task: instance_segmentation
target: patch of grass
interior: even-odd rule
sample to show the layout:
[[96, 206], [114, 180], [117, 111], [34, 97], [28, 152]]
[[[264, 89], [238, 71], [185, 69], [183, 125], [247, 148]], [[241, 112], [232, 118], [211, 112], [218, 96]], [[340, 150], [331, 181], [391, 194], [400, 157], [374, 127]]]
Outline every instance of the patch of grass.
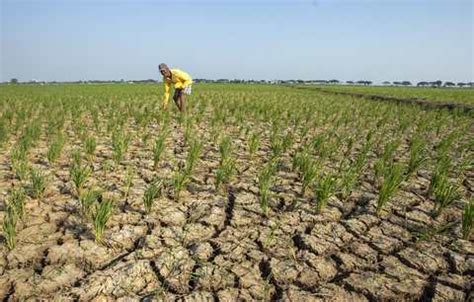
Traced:
[[260, 136], [256, 133], [254, 132], [249, 135], [247, 139], [247, 143], [250, 157], [252, 159], [258, 149], [260, 145]]
[[326, 206], [329, 199], [335, 192], [336, 184], [336, 178], [331, 175], [325, 175], [320, 178], [315, 186], [314, 191], [315, 198], [316, 204], [316, 209], [317, 213], [321, 213]]
[[23, 220], [25, 216], [25, 208], [26, 194], [24, 189], [20, 187], [21, 188], [13, 188], [10, 193], [8, 197], [8, 202], [7, 207], [11, 207], [11, 208], [14, 212], [14, 213], [19, 219]]
[[219, 145], [219, 150], [221, 157], [220, 162], [226, 161], [230, 156], [232, 151], [232, 148], [231, 139], [229, 136], [225, 136], [221, 141]]
[[110, 199], [102, 198], [102, 201], [96, 205], [95, 210], [92, 217], [93, 221], [93, 230], [95, 237], [96, 242], [103, 243], [103, 236], [107, 223], [111, 216], [113, 212], [114, 206], [114, 202]]
[[186, 172], [189, 176], [193, 173], [195, 166], [199, 158], [203, 146], [202, 142], [201, 142], [196, 139], [194, 139], [190, 144], [190, 145], [186, 160]]
[[188, 184], [189, 180], [189, 176], [184, 168], [179, 168], [174, 174], [172, 180], [172, 184], [174, 188], [174, 197], [177, 202], [180, 198], [181, 193], [184, 187]]
[[378, 180], [384, 177], [387, 172], [386, 169], [390, 169], [392, 166], [394, 154], [400, 143], [399, 140], [395, 140], [388, 142], [384, 147], [383, 151], [381, 155], [377, 160], [375, 164], [375, 174], [376, 180]]
[[79, 198], [80, 208], [81, 214], [82, 214], [84, 218], [91, 218], [92, 216], [92, 212], [94, 203], [98, 200], [101, 195], [101, 192], [97, 190], [89, 189], [87, 190], [82, 192]]
[[222, 184], [228, 183], [236, 170], [235, 160], [231, 158], [229, 158], [220, 163], [216, 171], [216, 178], [215, 187], [216, 191], [218, 191]]
[[90, 161], [93, 157], [97, 146], [97, 142], [95, 138], [96, 137], [90, 136], [86, 138], [84, 142], [84, 149], [85, 153], [89, 159]]
[[420, 136], [416, 136], [410, 141], [409, 154], [409, 159], [407, 171], [407, 177], [408, 177], [417, 171], [428, 159], [426, 152], [426, 143]]
[[462, 221], [462, 238], [466, 240], [468, 240], [469, 239], [471, 234], [472, 234], [474, 221], [474, 199], [472, 199], [467, 203], [465, 204], [463, 212]]
[[32, 197], [35, 198], [41, 198], [43, 195], [45, 191], [46, 187], [46, 179], [42, 172], [36, 169], [32, 169], [30, 173], [31, 178], [32, 190]]
[[17, 217], [15, 211], [12, 206], [7, 206], [6, 212], [5, 215], [3, 222], [3, 233], [6, 239], [6, 243], [7, 247], [11, 250], [15, 248], [16, 242], [16, 233]]
[[436, 227], [432, 227], [432, 226], [428, 227], [420, 232], [415, 233], [415, 237], [417, 238], [417, 242], [422, 241], [426, 241], [433, 238], [433, 237], [437, 235], [446, 234], [453, 230], [453, 229], [456, 225], [456, 222], [447, 222]]
[[159, 162], [162, 156], [163, 152], [165, 148], [165, 143], [168, 132], [164, 131], [156, 138], [155, 143], [153, 147], [153, 155], [154, 169], [156, 170], [158, 167]]
[[440, 215], [442, 211], [448, 207], [456, 200], [460, 197], [457, 186], [455, 184], [451, 184], [447, 178], [448, 177], [441, 177], [437, 182], [435, 187], [433, 189], [433, 193], [435, 202], [434, 213], [433, 211], [434, 216]]
[[47, 154], [47, 158], [49, 163], [52, 164], [56, 162], [59, 158], [60, 156], [65, 143], [65, 139], [62, 133], [60, 133], [53, 139], [48, 149]]
[[149, 184], [144, 193], [143, 200], [144, 205], [146, 213], [150, 213], [154, 202], [157, 197], [161, 194], [162, 185], [161, 182], [156, 183], [154, 182]]
[[381, 187], [379, 191], [379, 198], [378, 196], [376, 211], [377, 215], [380, 215], [382, 210], [388, 203], [400, 186], [404, 178], [403, 169], [402, 164], [392, 163], [388, 167], [384, 168], [384, 174], [383, 181]]
[[72, 164], [69, 171], [70, 177], [75, 186], [77, 196], [80, 196], [83, 188], [88, 179], [92, 173], [91, 169], [87, 166], [79, 164]]
[[307, 161], [304, 161], [304, 162], [301, 168], [301, 173], [302, 189], [301, 194], [304, 196], [305, 193], [307, 188], [312, 185], [315, 179], [318, 174], [318, 169], [319, 171], [320, 167], [314, 160], [309, 159], [309, 157], [306, 157]]
[[133, 179], [135, 174], [136, 173], [134, 168], [132, 166], [128, 166], [126, 172], [125, 177], [125, 181], [124, 185], [125, 185], [124, 199], [127, 200], [133, 183]]
[[123, 158], [127, 151], [131, 138], [129, 135], [125, 135], [122, 131], [118, 130], [113, 132], [112, 139], [113, 158], [116, 163], [119, 163]]

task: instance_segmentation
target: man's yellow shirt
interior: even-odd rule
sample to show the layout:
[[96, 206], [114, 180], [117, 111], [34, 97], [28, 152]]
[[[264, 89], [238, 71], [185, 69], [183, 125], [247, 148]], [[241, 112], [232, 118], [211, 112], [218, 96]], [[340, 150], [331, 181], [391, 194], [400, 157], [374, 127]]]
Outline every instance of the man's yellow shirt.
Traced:
[[166, 107], [169, 99], [170, 91], [170, 86], [173, 85], [175, 89], [182, 89], [192, 84], [192, 80], [191, 76], [187, 73], [181, 70], [177, 69], [170, 69], [171, 75], [171, 79], [170, 79], [163, 77], [163, 81], [165, 86], [165, 92], [163, 101], [163, 105]]

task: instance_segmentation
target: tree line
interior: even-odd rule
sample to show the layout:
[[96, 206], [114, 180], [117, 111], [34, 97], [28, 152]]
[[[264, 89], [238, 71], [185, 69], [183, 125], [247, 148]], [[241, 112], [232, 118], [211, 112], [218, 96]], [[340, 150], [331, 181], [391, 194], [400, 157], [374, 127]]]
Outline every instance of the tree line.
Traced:
[[[257, 80], [235, 79], [210, 79], [198, 78], [193, 80], [196, 83], [217, 83], [268, 84], [318, 84], [322, 85], [329, 84], [339, 84], [370, 86], [374, 82], [365, 80], [351, 81], [340, 81], [336, 79], [326, 80], [303, 80], [299, 79], [295, 80]], [[448, 81], [435, 80], [437, 81], [421, 81], [415, 84], [409, 81], [383, 81], [382, 84], [386, 86], [403, 86], [432, 87], [474, 87], [474, 82], [460, 82], [456, 83]], [[114, 83], [118, 84], [123, 83], [127, 83], [131, 84], [136, 83], [158, 83], [159, 81], [154, 79], [140, 80], [127, 80], [122, 79], [120, 80], [90, 80], [66, 82], [56, 81], [49, 81], [51, 82], [33, 80], [28, 82], [21, 82], [28, 84], [60, 84], [64, 83], [73, 84], [97, 84]], [[19, 79], [13, 78], [8, 82], [11, 84], [20, 84]]]

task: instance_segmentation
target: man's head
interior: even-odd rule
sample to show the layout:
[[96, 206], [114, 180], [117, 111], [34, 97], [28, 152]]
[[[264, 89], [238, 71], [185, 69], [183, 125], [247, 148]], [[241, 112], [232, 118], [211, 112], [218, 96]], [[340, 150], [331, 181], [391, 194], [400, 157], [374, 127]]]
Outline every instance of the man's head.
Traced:
[[166, 64], [162, 63], [158, 65], [159, 69], [159, 70], [162, 75], [166, 77], [170, 77], [171, 75], [171, 74], [170, 70]]

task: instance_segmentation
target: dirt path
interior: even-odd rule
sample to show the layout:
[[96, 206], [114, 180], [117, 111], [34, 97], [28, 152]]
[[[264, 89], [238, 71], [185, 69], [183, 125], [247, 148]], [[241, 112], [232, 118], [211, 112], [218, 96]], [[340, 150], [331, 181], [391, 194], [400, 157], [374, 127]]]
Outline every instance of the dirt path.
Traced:
[[309, 87], [291, 86], [287, 86], [299, 89], [315, 90], [322, 93], [349, 96], [368, 99], [376, 101], [393, 102], [403, 104], [419, 105], [425, 108], [430, 109], [438, 109], [459, 110], [468, 113], [474, 112], [474, 106], [466, 104], [454, 103], [447, 101], [435, 101], [423, 99], [419, 99], [413, 98], [414, 99], [399, 98], [390, 96], [386, 96], [369, 94], [350, 92], [337, 91], [333, 91], [318, 87]]

